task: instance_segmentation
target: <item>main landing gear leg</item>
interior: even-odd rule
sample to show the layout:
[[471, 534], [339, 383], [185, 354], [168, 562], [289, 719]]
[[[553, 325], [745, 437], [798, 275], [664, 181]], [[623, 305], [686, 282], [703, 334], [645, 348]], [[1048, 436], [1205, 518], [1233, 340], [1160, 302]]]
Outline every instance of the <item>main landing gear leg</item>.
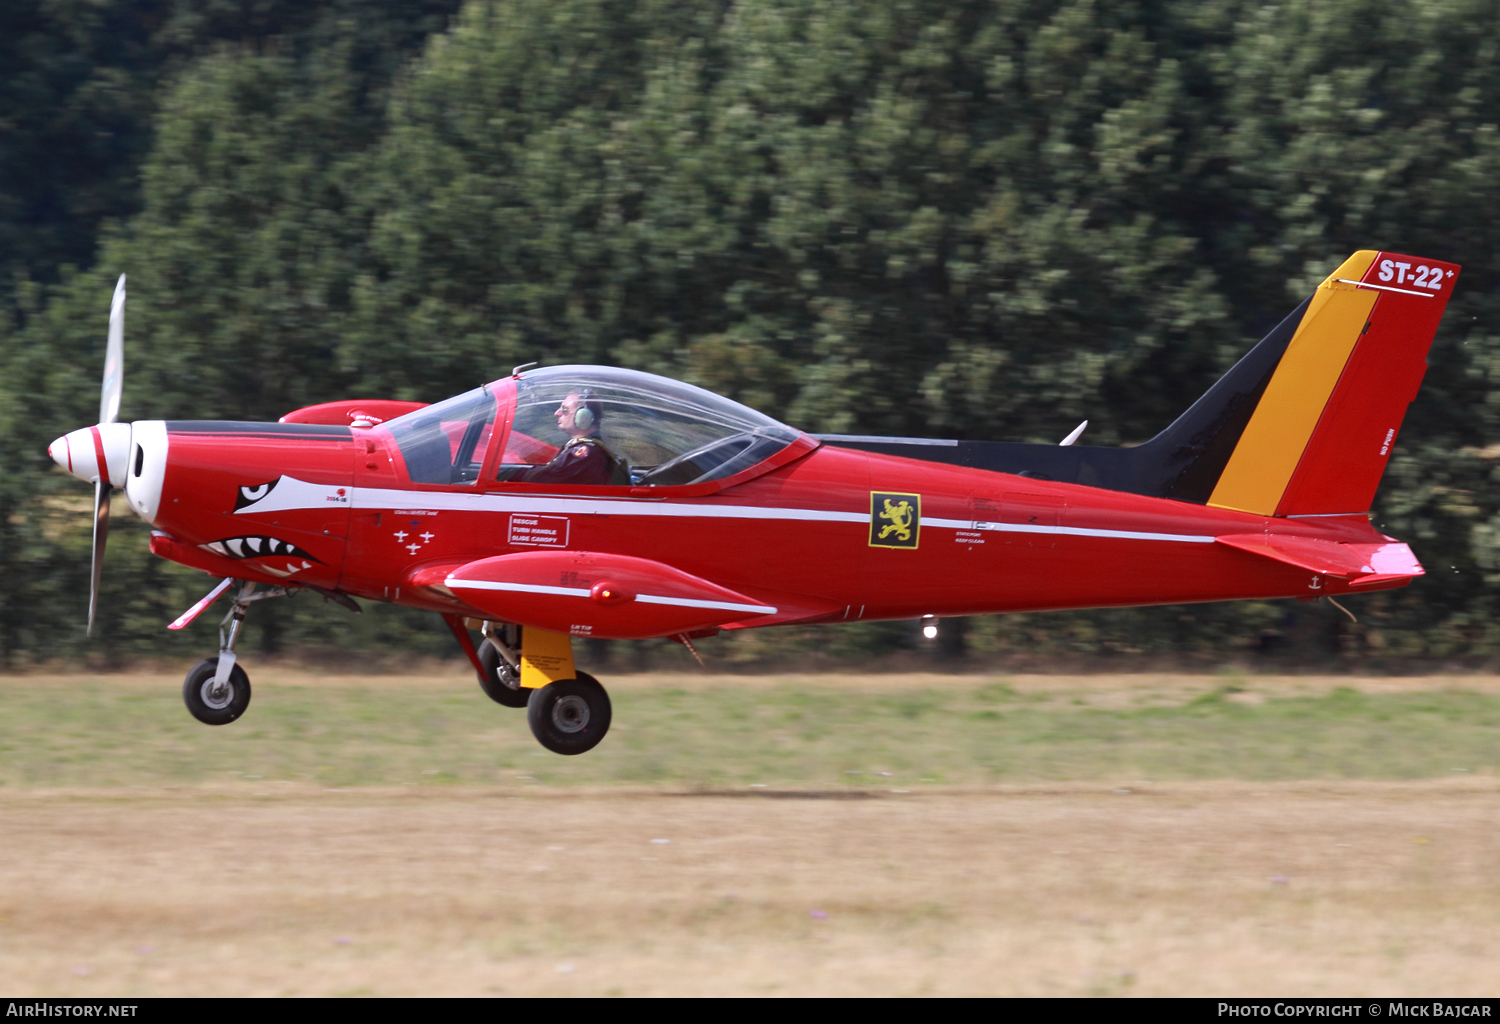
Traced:
[[[531, 691], [521, 687], [520, 654], [522, 627], [502, 622], [467, 620], [453, 614], [443, 614], [444, 618], [476, 671], [481, 688], [488, 697], [505, 707], [522, 708], [527, 706]], [[477, 650], [468, 631], [470, 627], [480, 628], [484, 638]]]
[[239, 593], [220, 625], [220, 650], [217, 657], [205, 659], [191, 669], [184, 680], [183, 697], [188, 710], [198, 721], [211, 725], [224, 725], [242, 716], [250, 701], [251, 689], [247, 674], [236, 663], [235, 648], [249, 604], [266, 598], [283, 596], [289, 592], [280, 586], [256, 593], [256, 583], [247, 581], [242, 583]]
[[484, 643], [478, 653], [483, 670], [481, 686], [491, 699], [506, 707], [522, 708], [527, 707], [532, 691], [521, 686], [521, 654], [523, 631], [521, 626], [504, 622], [484, 621], [483, 626]]

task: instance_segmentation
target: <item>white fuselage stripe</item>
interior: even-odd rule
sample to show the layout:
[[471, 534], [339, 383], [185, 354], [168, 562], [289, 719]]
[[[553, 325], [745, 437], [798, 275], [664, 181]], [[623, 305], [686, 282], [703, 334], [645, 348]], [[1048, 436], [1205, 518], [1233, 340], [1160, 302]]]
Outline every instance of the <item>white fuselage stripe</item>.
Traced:
[[784, 519], [808, 521], [868, 522], [869, 513], [711, 504], [682, 504], [665, 502], [658, 499], [597, 499], [556, 496], [530, 496], [493, 494], [465, 494], [385, 489], [354, 488], [352, 494], [352, 506], [356, 509], [374, 510], [417, 509], [559, 515], [615, 515], [698, 518]]
[[445, 581], [445, 585], [451, 588], [459, 588], [579, 597], [589, 598], [592, 592], [587, 589], [479, 580], [465, 580], [448, 577]]
[[[592, 593], [588, 589], [526, 584], [495, 581], [458, 579], [450, 576], [444, 581], [448, 587], [590, 598]], [[681, 598], [644, 594], [637, 594], [634, 599], [640, 603], [742, 612], [752, 614], [775, 614], [778, 608], [771, 606]]]
[[635, 599], [642, 603], [734, 611], [755, 614], [776, 614], [777, 607], [741, 603], [719, 602], [695, 599], [667, 597], [655, 595], [639, 594]]
[[[409, 509], [553, 515], [607, 515], [653, 517], [839, 522], [865, 525], [870, 522], [869, 512], [704, 503], [690, 504], [638, 498], [604, 499], [551, 495], [526, 496], [491, 493], [470, 494], [378, 488], [349, 488], [348, 504], [357, 510], [386, 511]], [[933, 528], [1185, 543], [1213, 544], [1215, 536], [964, 520], [924, 516], [919, 526]], [[237, 509], [237, 514], [288, 510], [298, 508], [326, 508], [333, 499], [321, 494], [329, 489], [284, 476], [266, 500]]]

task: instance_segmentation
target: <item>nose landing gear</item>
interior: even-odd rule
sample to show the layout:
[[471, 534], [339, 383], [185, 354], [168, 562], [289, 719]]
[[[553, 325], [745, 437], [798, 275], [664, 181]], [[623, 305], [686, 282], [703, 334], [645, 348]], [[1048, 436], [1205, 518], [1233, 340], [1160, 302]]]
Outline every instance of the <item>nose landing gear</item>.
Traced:
[[[188, 711], [199, 721], [209, 725], [224, 725], [236, 720], [246, 711], [251, 698], [251, 688], [247, 674], [236, 662], [235, 648], [249, 604], [259, 600], [287, 595], [291, 592], [285, 587], [274, 587], [258, 592], [254, 582], [244, 581], [220, 627], [220, 650], [217, 657], [204, 659], [191, 669], [184, 680], [183, 697]], [[198, 608], [189, 614], [196, 616]], [[218, 590], [210, 598], [217, 596]]]

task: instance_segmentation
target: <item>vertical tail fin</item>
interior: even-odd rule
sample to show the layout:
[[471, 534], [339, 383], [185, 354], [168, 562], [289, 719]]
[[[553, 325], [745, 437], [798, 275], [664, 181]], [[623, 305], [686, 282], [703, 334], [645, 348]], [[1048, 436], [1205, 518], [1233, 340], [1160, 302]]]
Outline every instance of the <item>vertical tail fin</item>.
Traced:
[[1277, 516], [1358, 514], [1368, 512], [1405, 414], [1424, 376], [1426, 355], [1457, 278], [1457, 265], [1383, 252], [1356, 252], [1177, 419], [1149, 441], [1127, 448], [820, 435], [827, 442], [876, 452]]
[[1265, 515], [1290, 516], [1367, 512], [1370, 506], [1409, 403], [1414, 399], [1425, 371], [1425, 358], [1459, 272], [1457, 265], [1385, 252], [1363, 251], [1354, 254], [1319, 286], [1305, 308], [1214, 485], [1206, 504]]

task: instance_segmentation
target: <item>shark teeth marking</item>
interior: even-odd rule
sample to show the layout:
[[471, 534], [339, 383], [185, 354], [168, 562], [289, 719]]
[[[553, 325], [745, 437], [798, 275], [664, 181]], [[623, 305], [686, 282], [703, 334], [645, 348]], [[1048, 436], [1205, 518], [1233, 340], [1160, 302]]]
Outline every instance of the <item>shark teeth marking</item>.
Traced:
[[247, 535], [218, 540], [198, 545], [202, 549], [221, 556], [239, 560], [266, 558], [278, 556], [310, 560], [305, 567], [320, 561], [309, 553], [293, 544], [280, 539], [261, 535]]
[[278, 577], [289, 577], [301, 571], [312, 567], [312, 563], [304, 559], [299, 567], [290, 562], [285, 563], [285, 569], [276, 568], [268, 564], [261, 567], [264, 571]]

